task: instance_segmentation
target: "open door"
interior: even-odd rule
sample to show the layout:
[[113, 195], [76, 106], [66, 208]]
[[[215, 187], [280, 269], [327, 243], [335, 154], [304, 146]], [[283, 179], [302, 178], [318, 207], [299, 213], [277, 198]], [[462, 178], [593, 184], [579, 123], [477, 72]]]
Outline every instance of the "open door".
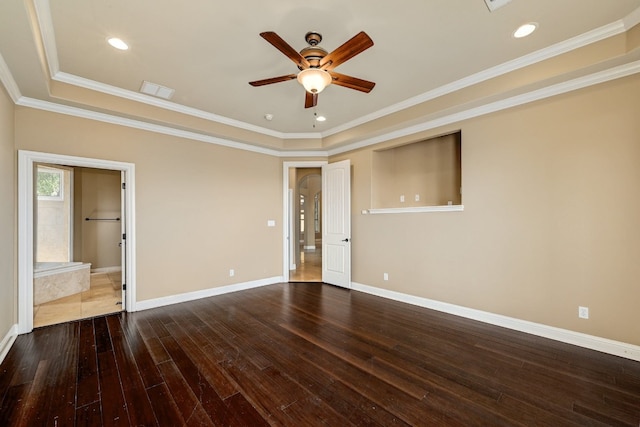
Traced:
[[324, 197], [322, 205], [323, 216], [322, 275], [323, 282], [347, 288], [351, 287], [351, 241], [350, 160], [342, 161], [322, 166], [322, 193]]
[[126, 287], [127, 279], [126, 274], [127, 270], [126, 265], [127, 256], [126, 233], [126, 198], [126, 172], [121, 170], [121, 212], [120, 216], [121, 220], [121, 239], [120, 243], [121, 253], [121, 290], [122, 294], [121, 305], [122, 309], [126, 310], [127, 306], [126, 295]]

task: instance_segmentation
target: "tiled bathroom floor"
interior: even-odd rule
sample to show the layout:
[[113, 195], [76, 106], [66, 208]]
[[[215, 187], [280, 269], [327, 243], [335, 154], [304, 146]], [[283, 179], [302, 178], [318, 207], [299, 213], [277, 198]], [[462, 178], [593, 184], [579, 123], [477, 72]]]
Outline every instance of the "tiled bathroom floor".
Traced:
[[120, 272], [114, 273], [92, 273], [90, 279], [90, 289], [87, 291], [45, 303], [34, 307], [34, 327], [38, 327], [110, 313], [122, 311], [122, 304], [116, 304], [122, 300]]

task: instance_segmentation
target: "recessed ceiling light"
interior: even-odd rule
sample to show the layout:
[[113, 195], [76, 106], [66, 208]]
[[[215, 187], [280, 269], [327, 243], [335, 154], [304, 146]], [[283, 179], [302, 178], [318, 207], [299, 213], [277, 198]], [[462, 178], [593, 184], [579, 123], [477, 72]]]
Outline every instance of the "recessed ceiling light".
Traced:
[[118, 38], [114, 37], [107, 39], [108, 43], [113, 47], [120, 50], [128, 50], [129, 46], [122, 40]]
[[322, 122], [326, 121], [326, 117], [324, 116], [317, 116], [315, 121]]
[[538, 25], [538, 24], [534, 22], [530, 22], [522, 25], [516, 30], [514, 31], [513, 36], [513, 37], [517, 38], [521, 38], [525, 37], [529, 35], [535, 31]]

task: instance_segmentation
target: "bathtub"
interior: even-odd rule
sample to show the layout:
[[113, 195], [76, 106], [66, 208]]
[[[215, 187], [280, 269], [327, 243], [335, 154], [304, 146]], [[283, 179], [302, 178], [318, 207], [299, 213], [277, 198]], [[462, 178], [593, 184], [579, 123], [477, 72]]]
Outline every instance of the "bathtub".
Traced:
[[74, 262], [42, 262], [36, 264], [34, 270], [34, 305], [38, 305], [85, 291], [89, 290], [90, 284], [90, 263]]

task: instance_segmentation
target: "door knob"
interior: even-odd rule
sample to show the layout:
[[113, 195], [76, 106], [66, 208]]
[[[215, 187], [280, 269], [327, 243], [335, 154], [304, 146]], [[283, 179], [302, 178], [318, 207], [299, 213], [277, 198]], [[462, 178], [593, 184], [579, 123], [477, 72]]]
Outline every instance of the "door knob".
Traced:
[[343, 242], [349, 242], [349, 238], [346, 238], [341, 241]]

